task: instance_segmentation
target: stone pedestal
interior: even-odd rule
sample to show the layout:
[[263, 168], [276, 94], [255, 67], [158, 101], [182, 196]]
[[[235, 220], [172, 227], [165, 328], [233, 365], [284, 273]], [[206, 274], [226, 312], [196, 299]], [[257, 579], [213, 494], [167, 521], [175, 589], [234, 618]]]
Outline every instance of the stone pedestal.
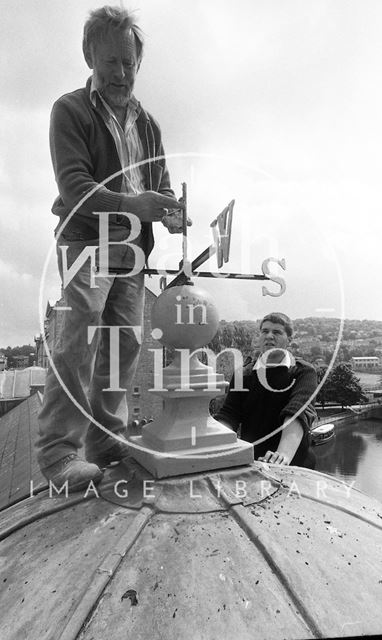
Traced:
[[163, 390], [152, 391], [164, 399], [163, 413], [157, 420], [143, 427], [142, 436], [131, 437], [130, 441], [133, 457], [157, 478], [186, 474], [214, 469], [251, 464], [253, 460], [253, 446], [249, 443], [239, 440], [235, 432], [215, 420], [209, 413], [209, 404], [211, 399], [223, 393], [227, 385], [221, 374], [215, 374], [212, 368], [201, 363], [195, 355], [191, 357], [187, 376], [182, 376], [179, 352], [173, 363], [163, 371]]

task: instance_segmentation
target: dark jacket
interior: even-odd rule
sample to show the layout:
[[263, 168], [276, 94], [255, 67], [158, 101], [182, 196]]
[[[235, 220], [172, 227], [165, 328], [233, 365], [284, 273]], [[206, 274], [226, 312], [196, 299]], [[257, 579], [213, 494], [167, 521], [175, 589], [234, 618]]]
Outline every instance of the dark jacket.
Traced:
[[[52, 110], [50, 132], [50, 145], [52, 161], [59, 192], [51, 210], [63, 221], [89, 192], [105, 181], [107, 183], [98, 189], [78, 207], [65, 228], [66, 233], [79, 233], [86, 239], [98, 239], [99, 216], [92, 215], [92, 211], [123, 211], [123, 199], [120, 194], [122, 174], [109, 178], [122, 170], [114, 140], [101, 115], [90, 100], [91, 78], [85, 87], [63, 96], [56, 101]], [[146, 159], [164, 155], [160, 129], [153, 117], [141, 108], [136, 123]], [[146, 189], [173, 196], [165, 158], [151, 160], [142, 166]], [[151, 223], [142, 223], [143, 245], [147, 257], [151, 251], [154, 243]], [[127, 218], [116, 215], [116, 221], [126, 224]]]
[[[253, 370], [253, 361], [244, 368], [243, 383], [244, 391], [233, 391], [234, 379], [233, 377], [223, 406], [214, 417], [234, 430], [241, 429], [241, 438], [249, 442], [253, 442], [267, 435], [283, 424], [285, 418], [295, 416], [299, 419], [304, 431], [303, 438], [290, 464], [314, 468], [314, 455], [310, 449], [310, 436], [309, 431], [316, 414], [313, 407], [310, 403], [300, 414], [296, 415], [306, 402], [310, 400], [317, 386], [316, 372], [313, 366], [300, 359], [296, 359], [296, 365], [289, 370], [284, 367], [277, 367], [266, 372], [268, 385], [274, 389], [285, 389], [294, 379], [294, 384], [289, 390], [280, 392], [267, 390], [259, 380], [257, 372]], [[276, 451], [281, 437], [280, 431], [263, 442], [254, 445], [254, 453], [255, 459], [264, 455], [268, 450]]]

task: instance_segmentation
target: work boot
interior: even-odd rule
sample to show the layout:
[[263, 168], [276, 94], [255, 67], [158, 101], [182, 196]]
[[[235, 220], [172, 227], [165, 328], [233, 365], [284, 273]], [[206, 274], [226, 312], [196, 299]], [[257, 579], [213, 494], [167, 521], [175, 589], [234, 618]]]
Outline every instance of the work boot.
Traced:
[[126, 444], [119, 441], [110, 436], [106, 438], [103, 442], [99, 444], [97, 449], [86, 448], [86, 457], [87, 461], [92, 463], [103, 469], [114, 462], [119, 462], [128, 456], [130, 452], [128, 442], [120, 432], [117, 435], [125, 440]]
[[68, 489], [71, 491], [78, 491], [87, 487], [92, 480], [95, 484], [100, 481], [103, 476], [101, 469], [96, 465], [83, 460], [75, 453], [70, 453], [63, 458], [49, 466], [41, 469], [42, 473], [47, 480], [55, 485], [59, 489], [68, 480]]

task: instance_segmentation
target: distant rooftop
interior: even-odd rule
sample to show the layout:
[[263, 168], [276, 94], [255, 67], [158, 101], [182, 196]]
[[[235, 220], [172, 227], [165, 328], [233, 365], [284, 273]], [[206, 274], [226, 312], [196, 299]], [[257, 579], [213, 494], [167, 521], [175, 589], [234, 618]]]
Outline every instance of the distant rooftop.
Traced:
[[5, 370], [0, 372], [0, 399], [8, 399], [28, 397], [30, 395], [32, 386], [33, 387], [45, 385], [46, 369], [39, 367], [30, 367], [23, 369]]
[[39, 469], [34, 449], [34, 443], [38, 435], [38, 426], [37, 417], [41, 404], [41, 395], [37, 393], [19, 404], [0, 419], [0, 509], [30, 495], [30, 484], [32, 480], [34, 489], [45, 487], [46, 483]]

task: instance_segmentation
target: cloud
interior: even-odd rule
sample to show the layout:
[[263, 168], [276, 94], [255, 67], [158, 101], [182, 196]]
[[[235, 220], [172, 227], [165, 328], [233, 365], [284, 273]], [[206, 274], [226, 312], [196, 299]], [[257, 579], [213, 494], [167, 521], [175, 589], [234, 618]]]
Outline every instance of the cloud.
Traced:
[[32, 274], [23, 272], [18, 272], [10, 265], [0, 260], [1, 299], [0, 328], [0, 346], [4, 347], [14, 343], [16, 335], [18, 339], [18, 344], [29, 343], [33, 338], [33, 334], [30, 333], [31, 325], [31, 317], [36, 319], [36, 329], [38, 329], [36, 307], [37, 309], [36, 299], [34, 294], [35, 284]]
[[[261, 284], [205, 281], [203, 287], [214, 289], [223, 317], [260, 315], [274, 304], [287, 307], [292, 316], [311, 314], [316, 307], [333, 306], [338, 293], [328, 246], [335, 250], [345, 282], [347, 313], [353, 317], [382, 317], [377, 292], [381, 287], [379, 239], [381, 235], [382, 107], [382, 13], [380, 1], [324, 0], [315, 3], [298, 0], [241, 1], [211, 0], [153, 1], [137, 0], [138, 18], [147, 36], [145, 56], [137, 80], [137, 96], [161, 123], [166, 152], [211, 154], [209, 158], [169, 158], [172, 180], [178, 196], [183, 180], [188, 183], [190, 211], [195, 223], [190, 232], [190, 255], [196, 255], [212, 241], [210, 222], [232, 198], [236, 198], [230, 269], [260, 273], [262, 260], [272, 254], [287, 259], [287, 293], [279, 299], [261, 297]], [[99, 7], [97, 0], [30, 0], [15, 0], [2, 6], [3, 37], [0, 43], [1, 56], [0, 141], [2, 152], [0, 171], [0, 225], [2, 272], [2, 326], [19, 341], [18, 332], [35, 332], [35, 312], [41, 268], [57, 221], [49, 211], [56, 192], [48, 145], [49, 114], [55, 98], [83, 85], [89, 73], [81, 54], [82, 25], [89, 9]], [[156, 226], [157, 245], [151, 264], [165, 256], [169, 266], [176, 266], [180, 258], [180, 240]], [[55, 297], [56, 278], [53, 259], [50, 269], [46, 297]]]
[[[211, 157], [205, 158], [190, 157], [182, 160], [171, 159], [173, 175], [178, 176], [179, 164], [189, 184], [189, 214], [195, 221], [189, 232], [189, 256], [193, 258], [211, 243], [212, 237], [209, 226], [212, 220], [232, 198], [236, 199], [232, 234], [230, 262], [223, 270], [261, 274], [262, 261], [268, 257], [285, 258], [287, 266], [285, 276], [288, 291], [278, 300], [270, 298], [262, 299], [260, 283], [246, 283], [231, 280], [219, 285], [215, 281], [201, 281], [207, 289], [215, 288], [219, 301], [230, 317], [237, 317], [237, 308], [243, 309], [243, 300], [248, 299], [247, 312], [252, 314], [276, 303], [287, 307], [292, 316], [314, 315], [317, 309], [325, 307], [334, 309], [338, 317], [341, 313], [341, 279], [343, 280], [346, 294], [346, 312], [349, 317], [378, 317], [381, 308], [374, 295], [359, 297], [359, 290], [365, 290], [369, 272], [382, 287], [382, 277], [376, 265], [381, 227], [380, 215], [381, 195], [378, 189], [362, 182], [323, 180], [282, 180], [266, 177], [255, 168], [234, 163], [228, 158]], [[159, 258], [161, 266], [176, 267], [181, 256], [181, 242], [175, 235], [168, 241], [164, 230], [159, 230], [157, 246], [153, 253], [152, 264]], [[215, 262], [213, 258], [201, 268], [216, 270]], [[270, 290], [277, 291], [277, 284]]]

